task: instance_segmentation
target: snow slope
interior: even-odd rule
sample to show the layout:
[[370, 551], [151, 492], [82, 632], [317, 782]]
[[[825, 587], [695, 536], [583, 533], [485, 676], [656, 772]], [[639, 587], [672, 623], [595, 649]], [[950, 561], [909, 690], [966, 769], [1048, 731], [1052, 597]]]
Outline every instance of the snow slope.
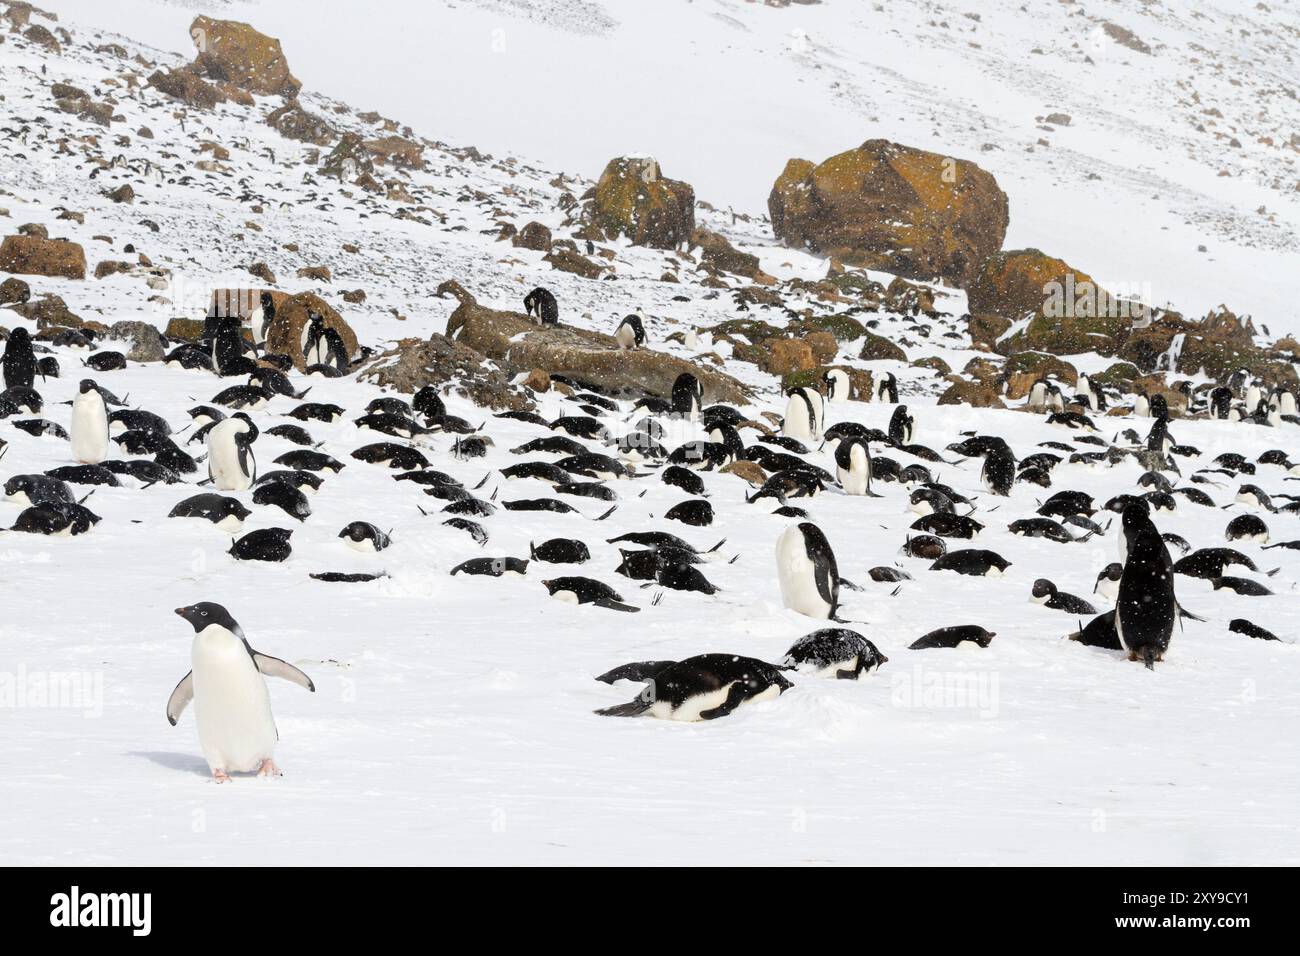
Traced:
[[[975, 459], [934, 466], [937, 479], [974, 496], [986, 529], [976, 541], [1013, 562], [1004, 578], [968, 579], [898, 555], [912, 521], [903, 487], [882, 483], [879, 498], [847, 498], [833, 489], [801, 504], [828, 534], [845, 576], [865, 589], [846, 593], [844, 612], [891, 660], [862, 682], [801, 679], [782, 697], [701, 726], [599, 718], [590, 711], [633, 697], [636, 687], [600, 685], [592, 676], [624, 662], [724, 650], [773, 660], [820, 623], [780, 608], [772, 547], [787, 523], [732, 475], [702, 475], [718, 517], [711, 528], [683, 528], [660, 517], [685, 495], [650, 474], [616, 483], [619, 510], [595, 524], [604, 503], [573, 499], [582, 516], [501, 512], [481, 520], [491, 536], [485, 548], [418, 509], [442, 504], [348, 453], [380, 437], [350, 423], [380, 390], [352, 379], [305, 381], [294, 384], [350, 410], [341, 423], [306, 427], [347, 469], [326, 479], [284, 565], [238, 564], [226, 554], [230, 539], [204, 524], [163, 517], [193, 486], [101, 488], [86, 503], [104, 518], [90, 535], [62, 540], [1, 532], [3, 679], [29, 694], [2, 707], [0, 860], [13, 863], [637, 863], [1293, 863], [1300, 861], [1297, 752], [1296, 551], [1243, 544], [1274, 596], [1244, 598], [1180, 576], [1178, 597], [1207, 622], [1188, 622], [1155, 672], [1065, 640], [1076, 618], [1028, 603], [1030, 583], [1047, 574], [1064, 590], [1087, 596], [1099, 569], [1117, 558], [1117, 525], [1087, 542], [1059, 544], [1007, 534], [1048, 492], [1022, 484], [1000, 503], [984, 495]], [[364, 286], [368, 301], [345, 310], [368, 345], [442, 330], [454, 302], [432, 297], [442, 279], [458, 278], [486, 304], [512, 308], [533, 284], [554, 289], [571, 324], [608, 330], [614, 317], [644, 306], [653, 344], [686, 355], [666, 334], [746, 314], [670, 253], [617, 247], [617, 282], [590, 282], [549, 269], [538, 254], [493, 241], [498, 221], [561, 223], [554, 165], [502, 158], [476, 161], [430, 140], [430, 170], [407, 177], [416, 204], [350, 195], [300, 165], [305, 151], [258, 122], [275, 103], [223, 108], [183, 130], [169, 102], [149, 91], [119, 98], [114, 135], [148, 124], [156, 139], [103, 147], [127, 162], [96, 174], [89, 154], [58, 155], [59, 138], [104, 132], [49, 108], [48, 82], [96, 85], [125, 66], [93, 49], [93, 10], [67, 19], [79, 42], [57, 61], [12, 37], [0, 50], [6, 110], [32, 131], [0, 142], [0, 202], [14, 223], [37, 222], [84, 243], [92, 260], [122, 257], [129, 241], [172, 274], [161, 294], [139, 272], [83, 282], [32, 280], [98, 321], [197, 314], [211, 285], [249, 282], [243, 266], [262, 259], [294, 290], [296, 267], [328, 263], [336, 276], [323, 294]], [[162, 714], [168, 693], [189, 667], [190, 629], [170, 609], [205, 598], [226, 604], [258, 649], [291, 660], [315, 678], [317, 694], [272, 682], [285, 778], [210, 784], [189, 713], [172, 729]], [[1049, 439], [1095, 450], [1034, 415], [933, 405], [941, 379], [900, 363], [861, 363], [846, 342], [842, 362], [898, 372], [922, 443], [940, 450], [967, 431], [1002, 434], [1021, 458]], [[529, 541], [578, 536], [594, 555], [578, 572], [611, 584], [642, 611], [631, 615], [552, 602], [540, 584], [553, 570], [534, 563], [522, 580], [448, 575], [471, 556], [526, 556]], [[701, 547], [727, 542], [703, 571], [722, 591], [713, 597], [640, 587], [617, 574], [616, 534], [668, 529]], [[524, 459], [508, 450], [547, 431], [491, 415], [453, 396], [447, 404], [495, 440], [485, 459], [456, 460], [449, 435], [424, 438], [435, 466], [501, 500], [550, 495], [548, 484], [502, 480], [499, 469]], [[97, 380], [182, 428], [186, 410], [231, 383], [206, 374], [135, 364]], [[1201, 421], [1173, 423], [1178, 440], [1203, 454], [1180, 461], [1184, 479], [1220, 454], [1281, 448], [1300, 459], [1295, 426], [1270, 429]], [[973, 354], [958, 328], [965, 297], [952, 294], [934, 322], [881, 313], [877, 331], [960, 369]], [[823, 275], [823, 262], [765, 244], [763, 224], [701, 213], [780, 277]], [[0, 478], [71, 463], [66, 441], [29, 436], [3, 421]], [[1139, 490], [1132, 460], [1110, 469], [1062, 463], [1053, 484], [1106, 498]], [[1229, 512], [1184, 502], [1156, 523], [1199, 547], [1219, 546]], [[908, 651], [911, 641], [935, 627], [977, 622], [998, 634], [986, 651]], [[346, 550], [334, 535], [353, 519], [393, 528], [393, 548], [369, 559]], [[64, 377], [41, 384], [46, 417], [67, 426], [79, 354], [58, 349]], [[1281, 495], [1296, 488], [1283, 469], [1261, 465], [1257, 475], [1196, 485], [1227, 506], [1244, 480]], [[783, 410], [776, 380], [743, 363], [726, 365], [756, 390], [750, 415]], [[311, 52], [265, 6], [253, 21], [284, 36], [291, 64], [312, 91]], [[200, 140], [211, 137], [232, 148], [228, 174], [194, 172]], [[829, 418], [885, 428], [892, 405], [833, 405]], [[87, 699], [42, 703], [50, 672], [72, 673]], [[309, 571], [387, 570], [375, 584], [320, 584]], [[899, 565], [913, 576], [898, 592], [866, 575], [874, 565]], [[1295, 514], [1263, 514], [1277, 542], [1300, 537]], [[1265, 643], [1226, 630], [1244, 616], [1283, 638]], [[490, 8], [522, 29], [555, 31], [502, 2]], [[255, 446], [262, 468], [294, 445], [266, 435]], [[577, 195], [605, 156], [564, 168]], [[276, 510], [258, 506], [246, 529], [296, 524]], [[297, 403], [279, 397], [255, 415], [265, 430]], [[791, 12], [735, 4], [730, 15], [757, 22]], [[136, 204], [113, 205], [100, 192], [131, 181]], [[190, 12], [148, 4], [153, 19], [187, 25]], [[540, 401], [547, 420], [577, 407], [552, 393]], [[402, 110], [424, 136], [464, 141]], [[1204, 278], [1179, 267], [1176, 302]], [[1261, 297], [1286, 295], [1286, 277], [1257, 283]], [[1145, 421], [1113, 420], [1100, 434], [1108, 441]], [[520, 153], [544, 154], [545, 142], [520, 131]], [[59, 206], [87, 212], [84, 226], [57, 218]], [[148, 158], [165, 163], [162, 183], [140, 171]], [[309, 92], [303, 102], [323, 114], [336, 102]], [[399, 114], [378, 93], [358, 106]], [[356, 130], [365, 123], [350, 111], [330, 118]], [[0, 524], [9, 526], [19, 509], [0, 501]], [[267, 197], [261, 217], [240, 194]], [[680, 285], [656, 281], [666, 268], [680, 272]], [[832, 468], [826, 450], [808, 460]]]
[[[1067, 260], [1111, 287], [1132, 287], [1151, 302], [1198, 316], [1223, 302], [1280, 332], [1300, 330], [1295, 318], [1300, 252], [1300, 14], [1292, 3], [1115, 0], [886, 3], [842, 0], [779, 9], [740, 0], [498, 0], [374, 0], [362, 18], [346, 0], [266, 0], [216, 5], [221, 16], [249, 19], [285, 41], [290, 64], [308, 87], [495, 153], [518, 150], [550, 167], [597, 176], [609, 157], [639, 150], [657, 155], [667, 175], [687, 179], [705, 200], [752, 214], [764, 213], [771, 184], [791, 156], [820, 160], [872, 138], [885, 138], [975, 161], [993, 173], [1012, 201], [1006, 248], [1038, 247]], [[57, 8], [170, 50], [189, 53], [186, 30], [195, 10], [213, 6], [148, 0], [63, 0]], [[1152, 52], [1139, 53], [1110, 38], [1106, 23], [1131, 30]], [[1068, 127], [1042, 123], [1053, 112], [1071, 116]]]

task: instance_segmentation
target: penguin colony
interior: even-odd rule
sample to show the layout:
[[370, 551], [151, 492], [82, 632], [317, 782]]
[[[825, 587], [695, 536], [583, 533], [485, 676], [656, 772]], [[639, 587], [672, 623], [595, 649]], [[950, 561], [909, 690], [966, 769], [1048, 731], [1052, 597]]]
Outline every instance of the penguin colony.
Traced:
[[[0, 419], [35, 438], [66, 444], [66, 464], [35, 474], [8, 453], [4, 496], [20, 508], [9, 531], [69, 537], [90, 533], [98, 521], [91, 496], [102, 487], [169, 495], [168, 518], [202, 521], [228, 537], [231, 561], [284, 562], [294, 555], [293, 528], [313, 520], [312, 498], [329, 493], [348, 467], [384, 469], [422, 515], [456, 531], [478, 555], [454, 563], [449, 574], [503, 579], [500, 587], [536, 586], [585, 613], [637, 614], [660, 605], [667, 591], [689, 592], [698, 600], [726, 600], [715, 573], [743, 559], [746, 574], [767, 577], [783, 606], [809, 620], [776, 662], [707, 647], [682, 660], [632, 661], [603, 671], [597, 681], [643, 683], [632, 700], [599, 708], [598, 715], [700, 721], [726, 716], [745, 704], [775, 699], [804, 679], [862, 680], [889, 661], [868, 636], [873, 602], [907, 594], [917, 579], [932, 573], [996, 579], [1013, 563], [975, 540], [991, 524], [1065, 548], [1114, 539], [1117, 559], [1099, 570], [1087, 597], [1069, 593], [1045, 576], [1020, 598], [1068, 615], [1069, 639], [1154, 668], [1170, 651], [1184, 622], [1202, 620], [1179, 602], [1181, 581], [1199, 577], [1247, 611], [1251, 600], [1271, 596], [1270, 573], [1239, 548], [1300, 548], [1300, 540], [1273, 540], [1276, 525], [1300, 515], [1300, 499], [1283, 482], [1300, 479], [1300, 466], [1287, 449], [1297, 419], [1294, 396], [1238, 376], [1200, 396], [1188, 393], [1191, 416], [1277, 430], [1279, 447], [1250, 460], [1230, 451], [1202, 464], [1199, 449], [1178, 443], [1163, 396], [1137, 395], [1132, 412], [1117, 419], [1098, 417], [1123, 398], [1082, 375], [1071, 397], [1050, 378], [1034, 383], [1024, 404], [1061, 435], [1029, 449], [975, 430], [942, 436], [906, 403], [894, 374], [880, 374], [868, 400], [891, 407], [884, 431], [837, 418], [853, 387], [841, 368], [782, 394], [779, 415], [711, 403], [698, 377], [683, 373], [666, 396], [601, 395], [583, 382], [554, 377], [566, 389], [560, 416], [508, 411], [495, 415], [535, 434], [508, 451], [519, 460], [467, 483], [444, 470], [482, 458], [493, 445], [491, 418], [477, 423], [448, 413], [444, 395], [428, 386], [411, 396], [387, 395], [355, 409], [312, 399], [312, 379], [349, 376], [359, 362], [319, 320], [304, 329], [305, 377], [264, 347], [269, 296], [248, 320], [217, 318], [199, 344], [177, 344], [165, 359], [188, 393], [209, 375], [217, 391], [188, 410], [188, 422], [173, 422], [86, 377], [74, 387], [67, 429], [45, 418], [47, 393], [61, 393], [61, 368], [77, 362], [102, 375], [127, 367], [120, 354], [94, 350], [93, 332], [68, 348], [14, 328], [4, 346]], [[312, 679], [293, 665], [253, 649], [232, 610], [206, 600], [175, 611], [192, 628], [191, 668], [166, 701], [166, 717], [174, 725], [192, 704], [202, 751], [216, 781], [237, 773], [278, 775], [268, 675], [314, 690]], [[813, 501], [824, 494], [891, 499], [912, 517], [893, 564], [861, 569], [842, 568], [835, 554], [852, 530], [818, 525]], [[774, 520], [769, 555], [729, 553], [723, 535], [700, 542], [686, 531], [715, 525], [714, 499], [729, 491]], [[311, 571], [310, 577], [328, 584], [363, 584], [385, 577], [384, 560], [402, 549], [400, 537], [360, 515], [337, 531], [338, 544], [375, 560], [373, 572]], [[909, 650], [990, 648], [1003, 591], [950, 622], [912, 639]], [[526, 555], [490, 553], [494, 525], [528, 510], [563, 515], [572, 533], [531, 542]], [[661, 482], [686, 496], [638, 530], [602, 536], [595, 525], [636, 502], [646, 482]], [[1200, 548], [1159, 528], [1160, 515], [1185, 508], [1234, 509], [1218, 542]], [[1069, 487], [1070, 471], [1127, 464], [1143, 469], [1133, 490], [1102, 502]], [[619, 350], [650, 348], [643, 311], [618, 319], [612, 335]], [[560, 324], [556, 296], [539, 287], [523, 298], [524, 310], [541, 326]], [[709, 477], [745, 462], [766, 476], [745, 492]], [[320, 439], [320, 429], [349, 421], [368, 440], [352, 448]], [[1240, 616], [1229, 631], [1250, 639], [1278, 640], [1270, 631]], [[946, 479], [956, 473], [977, 479], [983, 494], [961, 494]], [[600, 545], [613, 546], [618, 561], [596, 567]]]

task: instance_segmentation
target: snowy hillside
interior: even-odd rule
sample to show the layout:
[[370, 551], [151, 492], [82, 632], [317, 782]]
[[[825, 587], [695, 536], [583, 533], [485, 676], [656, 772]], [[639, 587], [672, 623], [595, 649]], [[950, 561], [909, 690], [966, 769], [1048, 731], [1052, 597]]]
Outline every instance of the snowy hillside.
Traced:
[[[211, 7], [287, 40], [287, 53], [307, 87], [397, 117], [441, 138], [595, 177], [607, 156], [647, 151], [717, 206], [763, 215], [771, 184], [791, 156], [819, 160], [877, 136], [977, 162], [994, 173], [1013, 201], [1007, 248], [1040, 247], [1106, 282], [1144, 288], [1151, 302], [1199, 315], [1223, 302], [1280, 332], [1300, 330], [1295, 317], [1300, 246], [1300, 12], [1290, 3], [998, 0], [976, 3], [882, 3], [842, 0], [777, 8], [745, 0], [495, 0], [377, 0], [358, 18], [347, 3], [312, 0], [211, 4], [131, 0], [68, 0], [60, 9], [165, 49], [189, 53], [186, 32], [194, 11]], [[1070, 117], [1068, 124], [1044, 122], [1054, 114]]]
[[[81, 362], [133, 344], [96, 329], [202, 319], [214, 287], [320, 293], [374, 353], [445, 332], [458, 300], [437, 290], [453, 279], [490, 309], [520, 311], [529, 289], [550, 288], [568, 328], [611, 333], [622, 316], [643, 309], [650, 348], [741, 383], [744, 444], [759, 448], [787, 407], [780, 376], [751, 361], [742, 336], [707, 338], [722, 322], [854, 321], [821, 364], [896, 379], [916, 426], [910, 443], [873, 443], [872, 452], [972, 500], [979, 536], [946, 547], [992, 549], [1011, 563], [1003, 576], [963, 576], [902, 552], [913, 530], [912, 486], [880, 477], [870, 498], [828, 488], [790, 501], [827, 534], [844, 580], [842, 615], [889, 659], [857, 681], [791, 673], [787, 692], [707, 723], [600, 718], [592, 711], [633, 699], [640, 686], [593, 679], [620, 664], [726, 651], [776, 663], [798, 638], [828, 624], [782, 606], [774, 548], [794, 520], [738, 474], [698, 469], [702, 497], [665, 483], [661, 462], [631, 462], [633, 477], [603, 481], [613, 500], [557, 494], [554, 481], [505, 478], [502, 468], [561, 456], [513, 450], [562, 432], [477, 405], [448, 387], [445, 408], [491, 440], [482, 457], [457, 455], [458, 436], [441, 427], [406, 440], [357, 427], [372, 399], [400, 397], [355, 368], [337, 379], [288, 373], [294, 390], [248, 412], [263, 432], [253, 447], [262, 473], [300, 445], [269, 430], [291, 423], [346, 467], [323, 478], [305, 522], [234, 491], [252, 513], [241, 529], [293, 528], [291, 557], [280, 563], [234, 560], [230, 535], [199, 520], [166, 517], [206, 477], [207, 462], [175, 484], [123, 477], [84, 502], [102, 520], [85, 535], [0, 534], [5, 601], [0, 672], [0, 860], [32, 864], [465, 863], [1296, 864], [1300, 859], [1295, 803], [1300, 551], [1223, 536], [1229, 520], [1249, 512], [1268, 523], [1272, 544], [1300, 540], [1296, 475], [1263, 453], [1300, 461], [1300, 425], [1175, 418], [1174, 509], [1153, 512], [1157, 527], [1196, 548], [1235, 547], [1255, 566], [1225, 570], [1274, 592], [1246, 597], [1184, 573], [1174, 576], [1185, 619], [1155, 670], [1066, 638], [1090, 618], [1030, 602], [1032, 584], [1043, 576], [1107, 612], [1114, 602], [1092, 591], [1102, 569], [1125, 557], [1115, 496], [1147, 493], [1136, 449], [1153, 425], [1122, 387], [1087, 432], [1049, 421], [1002, 393], [993, 409], [936, 403], [956, 372], [1005, 361], [971, 343], [964, 291], [936, 286], [930, 311], [825, 296], [826, 260], [778, 245], [765, 218], [767, 193], [788, 157], [820, 159], [876, 136], [973, 159], [996, 175], [1012, 204], [1006, 248], [1035, 245], [1197, 316], [1222, 301], [1279, 334], [1295, 330], [1300, 255], [1296, 11], [1259, 5], [1083, 4], [857, 4], [777, 7], [719, 0], [379, 3], [363, 18], [351, 4], [48, 1], [59, 52], [12, 31], [0, 47], [0, 235], [30, 224], [85, 248], [87, 279], [24, 275], [35, 303], [56, 295], [95, 339], [55, 338], [67, 316], [0, 308], [0, 328], [30, 330], [61, 375], [34, 381], [45, 406], [0, 418], [0, 480], [74, 464], [68, 439], [18, 427], [36, 417], [67, 429], [82, 377], [165, 419], [184, 452], [203, 455], [187, 412], [246, 380], [144, 360], [102, 373]], [[313, 678], [315, 693], [271, 679], [283, 778], [212, 784], [190, 711], [169, 727], [163, 706], [191, 663], [192, 630], [172, 609], [208, 599], [226, 605], [257, 650], [288, 660]], [[185, 108], [147, 80], [194, 57], [186, 33], [195, 12], [246, 20], [282, 41], [306, 109], [344, 134], [398, 136], [423, 148], [420, 164], [376, 163], [377, 192], [325, 174], [329, 146], [288, 139], [265, 122], [279, 96]], [[696, 221], [760, 262], [754, 281], [704, 268], [695, 251], [576, 241], [606, 278], [587, 279], [504, 237], [537, 221], [558, 239], [577, 233], [565, 206], [588, 191], [609, 158], [647, 152], [697, 190]], [[413, 446], [482, 503], [486, 544], [446, 522], [448, 502], [351, 453], [380, 440]], [[672, 532], [709, 555], [696, 567], [718, 590], [712, 596], [618, 575], [624, 534]], [[973, 435], [1000, 435], [1018, 459], [1053, 452], [1049, 488], [1021, 480], [1004, 499], [985, 490], [981, 463], [949, 447]], [[1071, 524], [1067, 543], [1012, 534], [1007, 527], [1067, 488], [1093, 496], [1097, 534]], [[580, 565], [529, 564], [523, 577], [449, 574], [467, 559], [529, 557], [530, 546], [558, 536], [584, 541], [592, 557]], [[510, 383], [546, 422], [598, 412], [601, 423], [639, 421], [632, 394], [617, 394], [612, 414], [560, 389], [536, 392]], [[580, 574], [615, 588], [635, 614], [551, 600], [541, 581]], [[888, 431], [893, 402], [832, 401], [824, 422]], [[935, 628], [976, 624], [997, 635], [986, 648], [909, 649]], [[358, 519], [391, 531], [392, 546], [376, 555], [348, 550], [337, 534]], [[671, 507], [703, 497], [715, 514], [706, 528], [664, 519]], [[112, 107], [108, 128], [74, 108], [65, 86]], [[304, 401], [344, 408], [332, 423], [288, 417]], [[800, 458], [835, 476], [833, 445], [811, 442]], [[506, 510], [505, 501], [563, 499], [572, 513]], [[1241, 484], [1259, 485], [1278, 511], [1236, 501]], [[1151, 53], [1115, 43], [1103, 23], [1131, 28]], [[319, 572], [384, 574], [370, 583], [324, 583]], [[1073, 370], [1101, 373], [1112, 357], [1069, 355]], [[861, 357], [873, 335], [901, 350], [890, 358]], [[668, 450], [704, 431], [669, 422]], [[1280, 639], [1252, 639], [1229, 625], [1241, 618]], [[11, 528], [23, 507], [0, 499], [0, 527]]]

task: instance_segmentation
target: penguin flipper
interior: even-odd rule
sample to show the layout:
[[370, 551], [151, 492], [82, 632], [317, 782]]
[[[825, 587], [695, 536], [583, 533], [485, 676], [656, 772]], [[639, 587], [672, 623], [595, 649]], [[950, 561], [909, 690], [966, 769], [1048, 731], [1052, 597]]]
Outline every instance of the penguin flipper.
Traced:
[[310, 692], [315, 692], [314, 684], [306, 674], [292, 665], [280, 659], [254, 651], [253, 659], [259, 671], [266, 676], [272, 676], [287, 680], [305, 688]]
[[609, 599], [600, 599], [592, 602], [590, 602], [599, 607], [625, 612], [640, 612], [639, 608]]
[[193, 698], [193, 675], [191, 670], [176, 686], [168, 699], [166, 707], [166, 715], [170, 725], [175, 726], [183, 712]]
[[649, 709], [651, 703], [638, 697], [632, 701], [606, 708], [598, 709], [593, 712], [597, 715], [615, 717], [637, 717]]
[[616, 667], [594, 679], [608, 684], [612, 684], [620, 680], [627, 680], [644, 683], [654, 679], [666, 668], [673, 665], [677, 661], [656, 661], [634, 662]]
[[738, 681], [732, 684], [724, 701], [716, 707], [700, 711], [700, 720], [712, 720], [728, 715], [753, 694], [751, 690], [743, 681]]

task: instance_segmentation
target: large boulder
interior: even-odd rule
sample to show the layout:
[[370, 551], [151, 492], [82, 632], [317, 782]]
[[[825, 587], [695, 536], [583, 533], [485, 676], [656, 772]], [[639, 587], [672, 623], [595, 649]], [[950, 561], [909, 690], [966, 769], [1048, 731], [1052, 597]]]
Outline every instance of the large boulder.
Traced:
[[313, 313], [320, 316], [327, 327], [336, 330], [341, 336], [349, 358], [355, 358], [359, 350], [359, 344], [355, 333], [338, 312], [319, 296], [309, 292], [302, 292], [285, 299], [277, 306], [275, 316], [267, 330], [266, 351], [289, 356], [298, 370], [305, 370], [307, 364], [302, 349], [303, 334]]
[[676, 378], [685, 371], [694, 374], [704, 389], [705, 403], [722, 402], [745, 404], [749, 400], [743, 384], [723, 373], [652, 349], [621, 350], [612, 335], [562, 326], [539, 327], [524, 314], [479, 306], [472, 296], [454, 283], [444, 283], [439, 293], [451, 292], [461, 303], [449, 318], [446, 333], [449, 338], [497, 361], [510, 374], [526, 374], [538, 368], [553, 376], [562, 375], [609, 394], [625, 393], [669, 398]]
[[85, 279], [87, 265], [85, 254], [81, 245], [69, 241], [45, 239], [35, 236], [12, 235], [5, 237], [0, 246], [0, 271], [17, 275], [33, 275], [74, 279]]
[[1062, 355], [1090, 352], [1112, 355], [1141, 307], [1115, 297], [1088, 275], [1061, 260], [1033, 248], [996, 253], [988, 258], [968, 290], [968, 306], [973, 317], [989, 317], [981, 321], [1013, 324], [1027, 321], [1026, 326], [994, 343], [997, 351], [1008, 355], [1026, 349]]
[[395, 135], [383, 137], [364, 141], [364, 147], [373, 156], [383, 162], [391, 165], [415, 169], [424, 168], [423, 144]]
[[283, 105], [266, 116], [266, 123], [286, 138], [320, 146], [326, 146], [333, 143], [337, 134], [334, 128], [324, 119], [304, 109], [297, 99], [290, 99]]
[[815, 164], [803, 159], [790, 160], [775, 184], [767, 202], [775, 236], [788, 245], [834, 257], [846, 263], [916, 279], [941, 278], [963, 288], [974, 279], [985, 259], [1001, 248], [1009, 220], [1007, 198], [992, 175], [973, 163], [878, 139]]
[[699, 247], [701, 261], [716, 270], [755, 279], [762, 275], [758, 256], [735, 249], [727, 239], [721, 235], [701, 227], [694, 230], [690, 238], [691, 247]]
[[646, 157], [620, 157], [609, 161], [594, 190], [591, 212], [593, 222], [609, 236], [626, 236], [633, 244], [661, 248], [672, 248], [689, 239], [695, 227], [694, 210], [695, 201], [694, 190], [688, 183], [662, 177], [657, 160]]
[[228, 20], [220, 20], [201, 15], [192, 22], [190, 33], [198, 52], [193, 66], [196, 72], [202, 73], [213, 79], [228, 82], [251, 93], [296, 97], [302, 84], [291, 74], [279, 40], [266, 36], [247, 24]]
[[212, 109], [227, 98], [220, 89], [203, 79], [188, 68], [176, 68], [168, 71], [157, 70], [148, 78], [148, 83], [165, 95], [198, 109]]
[[361, 370], [358, 377], [401, 392], [411, 393], [430, 385], [440, 389], [451, 388], [478, 405], [497, 410], [521, 410], [534, 408], [534, 404], [524, 391], [513, 388], [508, 377], [491, 363], [482, 353], [442, 335], [434, 334], [428, 339], [403, 339], [395, 347], [377, 356]]

